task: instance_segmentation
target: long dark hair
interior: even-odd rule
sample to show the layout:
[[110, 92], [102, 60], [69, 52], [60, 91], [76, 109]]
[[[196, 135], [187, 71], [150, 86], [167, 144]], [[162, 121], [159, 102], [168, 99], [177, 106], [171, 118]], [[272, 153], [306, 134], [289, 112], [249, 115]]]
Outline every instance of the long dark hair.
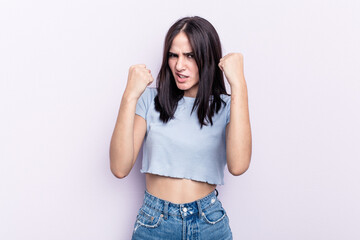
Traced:
[[[174, 118], [174, 114], [176, 110], [179, 101], [184, 96], [184, 91], [179, 89], [176, 84], [174, 77], [168, 64], [169, 52], [171, 46], [174, 38], [182, 31], [186, 34], [190, 42], [194, 55], [195, 60], [199, 71], [199, 85], [195, 101], [191, 113], [198, 107], [197, 114], [201, 129], [203, 125], [208, 125], [205, 120], [213, 125], [212, 116], [220, 110], [222, 101], [226, 105], [225, 101], [221, 99], [220, 94], [224, 94], [228, 95], [225, 87], [223, 74], [218, 65], [222, 55], [221, 43], [218, 35], [212, 24], [205, 19], [197, 16], [185, 17], [178, 20], [170, 27], [165, 38], [162, 66], [157, 77], [156, 87], [159, 94], [155, 98], [155, 108], [160, 114], [160, 119], [165, 123]], [[210, 106], [209, 105], [209, 100], [212, 100]]]

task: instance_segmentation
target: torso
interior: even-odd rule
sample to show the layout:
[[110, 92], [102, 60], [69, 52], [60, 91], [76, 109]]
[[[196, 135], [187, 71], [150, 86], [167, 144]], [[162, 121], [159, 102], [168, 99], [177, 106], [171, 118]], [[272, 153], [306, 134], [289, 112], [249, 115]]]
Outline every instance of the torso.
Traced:
[[148, 192], [153, 195], [161, 199], [175, 203], [188, 203], [202, 198], [206, 196], [216, 189], [216, 185], [209, 184], [205, 182], [201, 182], [188, 179], [175, 178], [146, 173], [146, 187]]

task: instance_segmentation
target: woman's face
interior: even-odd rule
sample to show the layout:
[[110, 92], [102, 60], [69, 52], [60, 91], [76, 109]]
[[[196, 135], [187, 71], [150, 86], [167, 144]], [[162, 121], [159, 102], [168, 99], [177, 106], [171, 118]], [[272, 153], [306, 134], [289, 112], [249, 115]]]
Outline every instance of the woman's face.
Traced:
[[169, 56], [168, 63], [173, 75], [175, 79], [176, 84], [179, 89], [184, 90], [184, 96], [191, 97], [195, 98], [198, 90], [199, 74], [197, 65], [195, 60], [193, 51], [188, 38], [185, 33], [181, 31], [173, 40], [171, 47], [169, 51]]

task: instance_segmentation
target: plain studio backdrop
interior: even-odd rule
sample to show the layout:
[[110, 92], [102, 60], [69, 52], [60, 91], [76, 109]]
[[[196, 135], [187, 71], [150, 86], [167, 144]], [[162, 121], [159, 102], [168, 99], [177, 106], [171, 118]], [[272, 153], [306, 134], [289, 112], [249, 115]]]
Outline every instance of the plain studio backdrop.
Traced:
[[93, 0], [49, 1], [2, 0], [0, 4], [0, 191], [0, 239], [77, 240], [115, 240], [130, 239], [138, 209], [142, 203], [146, 179], [140, 172], [141, 152], [129, 176], [118, 180], [110, 171], [109, 147], [130, 65], [144, 63], [156, 77], [160, 67], [165, 34], [170, 26], [181, 17], [198, 15], [209, 20], [217, 30], [223, 45], [223, 53], [240, 52], [244, 55], [244, 69], [248, 90], [253, 146], [251, 165], [245, 174], [235, 177], [225, 167], [225, 185], [218, 187], [219, 197], [228, 213], [234, 239], [259, 240], [319, 240], [360, 239], [358, 228], [360, 220], [359, 193], [360, 171], [360, 112], [360, 44], [360, 1], [288, 1], [247, 0], [241, 1], [133, 1]]

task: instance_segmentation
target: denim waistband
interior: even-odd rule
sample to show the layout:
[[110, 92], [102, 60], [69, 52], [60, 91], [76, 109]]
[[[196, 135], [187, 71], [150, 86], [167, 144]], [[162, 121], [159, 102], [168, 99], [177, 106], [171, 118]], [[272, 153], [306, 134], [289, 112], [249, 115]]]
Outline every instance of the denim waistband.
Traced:
[[187, 203], [183, 203], [179, 204], [164, 200], [152, 195], [145, 189], [144, 202], [144, 206], [150, 211], [154, 211], [162, 213], [165, 219], [170, 215], [176, 217], [181, 217], [183, 218], [191, 215], [196, 214], [202, 215], [202, 211], [210, 207], [218, 201], [217, 197], [217, 193], [215, 194], [216, 189], [206, 196], [200, 199]]

